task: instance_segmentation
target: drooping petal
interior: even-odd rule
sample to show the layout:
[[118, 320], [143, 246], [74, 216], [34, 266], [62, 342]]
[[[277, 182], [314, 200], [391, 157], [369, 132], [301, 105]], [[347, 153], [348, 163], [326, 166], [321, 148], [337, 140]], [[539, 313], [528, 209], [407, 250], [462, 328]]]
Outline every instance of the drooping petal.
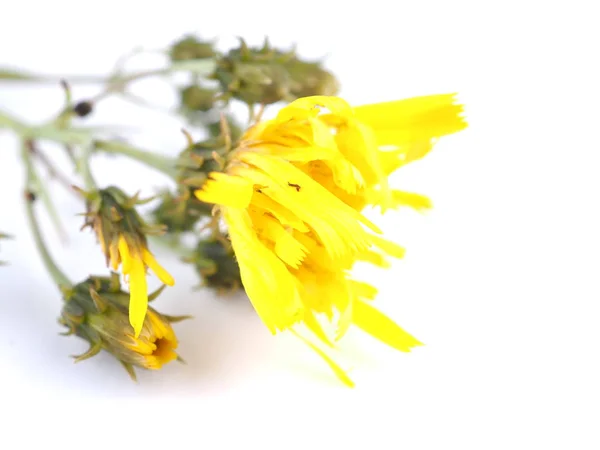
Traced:
[[225, 208], [223, 214], [228, 227], [233, 249], [236, 255], [240, 270], [241, 278], [248, 296], [258, 314], [272, 333], [287, 328], [301, 319], [303, 314], [303, 306], [296, 289], [295, 281], [282, 261], [278, 258], [261, 242], [253, 229], [251, 220], [247, 212], [239, 209]]
[[172, 286], [175, 284], [174, 278], [158, 263], [152, 254], [148, 250], [144, 248], [142, 251], [142, 258], [144, 262], [165, 285]]
[[129, 273], [130, 300], [129, 309], [129, 319], [131, 324], [134, 329], [134, 336], [137, 338], [141, 332], [148, 306], [148, 293], [146, 277], [146, 271], [144, 263], [140, 258], [132, 258], [131, 263], [131, 269]]
[[443, 94], [437, 95], [424, 96], [401, 100], [360, 106], [354, 108], [356, 119], [372, 127], [378, 136], [384, 136], [384, 131], [387, 131], [389, 136], [394, 136], [387, 143], [379, 142], [380, 145], [393, 144], [398, 144], [447, 135], [461, 130], [466, 127], [466, 123], [462, 115], [463, 107], [456, 102], [456, 94]]
[[398, 350], [405, 352], [409, 352], [411, 348], [422, 345], [424, 345], [404, 330], [392, 320], [371, 305], [360, 300], [356, 300], [353, 305], [353, 323], [364, 331], [388, 345]]

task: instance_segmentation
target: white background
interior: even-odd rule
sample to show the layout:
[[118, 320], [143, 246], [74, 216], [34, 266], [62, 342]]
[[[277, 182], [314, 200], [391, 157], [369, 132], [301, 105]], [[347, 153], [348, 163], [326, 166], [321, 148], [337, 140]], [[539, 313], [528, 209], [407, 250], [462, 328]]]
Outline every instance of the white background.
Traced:
[[[353, 104], [456, 91], [466, 106], [470, 129], [441, 141], [430, 156], [397, 174], [394, 185], [430, 195], [436, 208], [425, 216], [406, 211], [386, 217], [381, 226], [408, 249], [406, 258], [376, 277], [381, 288], [378, 305], [427, 345], [407, 355], [389, 350], [356, 330], [343, 344], [354, 365], [355, 390], [344, 389], [316, 356], [289, 336], [271, 337], [243, 298], [219, 300], [208, 292], [189, 290], [198, 281], [192, 269], [158, 250], [161, 259], [178, 281], [156, 302], [159, 311], [194, 314], [196, 319], [176, 326], [187, 365], [173, 364], [156, 373], [141, 372], [135, 385], [108, 354], [74, 365], [68, 355], [85, 351], [85, 342], [57, 335], [60, 298], [38, 258], [27, 230], [20, 198], [23, 179], [14, 136], [0, 132], [0, 230], [15, 235], [15, 240], [1, 242], [0, 258], [11, 262], [0, 274], [0, 448], [19, 448], [33, 444], [72, 448], [233, 448], [514, 449], [600, 449], [600, 310], [599, 140], [596, 131], [600, 127], [597, 17], [590, 2], [475, 1], [367, 2], [228, 2], [172, 1], [157, 3], [134, 1], [74, 2], [13, 1], [2, 5], [0, 23], [0, 63], [57, 74], [106, 74], [118, 55], [136, 46], [163, 47], [187, 31], [220, 37], [224, 48], [239, 34], [258, 44], [265, 34], [278, 46], [297, 42], [302, 56], [327, 57], [327, 65], [342, 80], [342, 95]], [[63, 247], [49, 226], [46, 233], [55, 257], [74, 281], [105, 270], [92, 234], [79, 232], [81, 205], [59, 186], [53, 189], [71, 239]], [[177, 121], [112, 100], [101, 105], [89, 123], [132, 126], [137, 144], [173, 155], [184, 145]], [[51, 116], [63, 105], [59, 87], [28, 88], [0, 85], [0, 106], [35, 123]], [[125, 189], [151, 194], [165, 179], [126, 160], [96, 158], [96, 175], [104, 183], [118, 181]], [[157, 102], [173, 103], [174, 95], [159, 82], [143, 82], [136, 91]], [[97, 92], [92, 88], [74, 88], [76, 99]]]

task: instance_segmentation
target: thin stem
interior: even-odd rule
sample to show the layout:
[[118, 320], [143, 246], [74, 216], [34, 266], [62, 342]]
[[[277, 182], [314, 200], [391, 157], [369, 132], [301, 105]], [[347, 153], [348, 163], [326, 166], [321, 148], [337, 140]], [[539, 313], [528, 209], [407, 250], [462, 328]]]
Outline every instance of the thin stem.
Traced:
[[77, 162], [77, 168], [84, 182], [85, 189], [88, 191], [97, 191], [97, 184], [91, 172], [90, 162], [91, 152], [91, 146], [89, 145], [82, 147], [81, 153]]
[[36, 157], [46, 168], [51, 178], [56, 180], [69, 192], [75, 195], [80, 195], [73, 188], [74, 183], [63, 173], [59, 170], [47, 156], [47, 155], [34, 145], [32, 145], [31, 150]]
[[0, 128], [9, 128], [20, 134], [27, 131], [28, 127], [19, 120], [7, 113], [0, 110]]
[[95, 149], [106, 153], [123, 155], [138, 161], [158, 170], [173, 179], [177, 179], [177, 163], [176, 159], [169, 157], [138, 149], [125, 143], [106, 141], [95, 141]]
[[59, 268], [51, 256], [43, 239], [38, 222], [35, 216], [33, 209], [34, 197], [35, 193], [30, 190], [35, 184], [35, 179], [37, 176], [33, 168], [29, 153], [26, 145], [23, 145], [23, 150], [22, 154], [26, 169], [26, 183], [28, 191], [26, 197], [26, 211], [29, 225], [32, 231], [34, 237], [34, 241], [45, 267], [53, 280], [57, 284], [60, 289], [68, 289], [72, 287], [72, 283]]

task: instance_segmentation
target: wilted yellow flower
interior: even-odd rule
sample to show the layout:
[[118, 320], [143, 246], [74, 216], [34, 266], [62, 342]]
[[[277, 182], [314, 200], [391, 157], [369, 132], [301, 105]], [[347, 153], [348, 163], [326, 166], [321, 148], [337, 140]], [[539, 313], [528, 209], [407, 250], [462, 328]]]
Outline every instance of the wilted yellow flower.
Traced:
[[[290, 329], [303, 322], [326, 347], [302, 338], [321, 355], [346, 384], [353, 384], [345, 373], [327, 354], [324, 348], [333, 346], [353, 324], [398, 350], [405, 351], [421, 343], [370, 304], [376, 294], [376, 288], [353, 277], [349, 271], [357, 261], [366, 261], [382, 266], [387, 265], [386, 256], [401, 257], [404, 251], [398, 245], [383, 238], [380, 229], [360, 212], [367, 204], [380, 206], [382, 211], [404, 204], [418, 208], [428, 207], [426, 197], [389, 189], [387, 176], [401, 166], [422, 157], [431, 149], [435, 138], [461, 130], [467, 125], [460, 116], [463, 107], [455, 104], [454, 95], [435, 95], [353, 108], [340, 98], [318, 96], [298, 99], [281, 110], [275, 119], [258, 123], [247, 131], [236, 148], [228, 156], [225, 172], [213, 172], [196, 196], [202, 201], [215, 204], [226, 223], [246, 291], [258, 314], [271, 332]], [[336, 326], [333, 338], [322, 323], [323, 317]]]
[[146, 314], [148, 301], [148, 290], [146, 276], [146, 272], [149, 267], [164, 284], [172, 286], [175, 280], [156, 260], [148, 248], [146, 235], [153, 234], [161, 234], [165, 228], [147, 226], [135, 210], [135, 204], [139, 202], [136, 197], [132, 198], [127, 197], [121, 190], [115, 187], [110, 187], [87, 194], [88, 198], [88, 208], [86, 226], [91, 226], [97, 235], [102, 251], [105, 255], [107, 263], [113, 270], [117, 270], [121, 265], [122, 274], [128, 277], [130, 290], [129, 319], [135, 333], [136, 338], [140, 335]]
[[[65, 291], [65, 302], [59, 322], [70, 329], [67, 334], [74, 334], [90, 342], [90, 349], [82, 355], [76, 357], [77, 362], [91, 357], [105, 349], [120, 361], [134, 379], [135, 377], [134, 366], [146, 369], [157, 370], [166, 364], [178, 358], [176, 351], [178, 342], [170, 323], [181, 320], [187, 317], [173, 317], [161, 314], [149, 307], [140, 331], [136, 337], [131, 331], [128, 316], [129, 295], [121, 290], [118, 274], [113, 273], [111, 277], [90, 277], [86, 280]], [[150, 295], [150, 300], [156, 298], [162, 289]]]

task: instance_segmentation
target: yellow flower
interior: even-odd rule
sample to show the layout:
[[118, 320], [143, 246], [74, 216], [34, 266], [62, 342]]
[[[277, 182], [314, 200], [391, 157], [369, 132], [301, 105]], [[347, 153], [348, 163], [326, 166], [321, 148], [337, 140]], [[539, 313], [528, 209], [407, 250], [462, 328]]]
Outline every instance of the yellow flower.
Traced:
[[165, 284], [170, 286], [174, 285], [174, 279], [156, 260], [148, 248], [146, 235], [163, 233], [163, 228], [147, 226], [136, 211], [134, 206], [138, 201], [136, 197], [130, 199], [119, 189], [114, 186], [87, 194], [88, 198], [88, 209], [86, 225], [93, 228], [97, 236], [108, 265], [115, 271], [121, 266], [121, 270], [124, 276], [128, 277], [130, 292], [129, 319], [136, 338], [140, 335], [146, 314], [148, 302], [148, 290], [146, 276], [147, 269], [151, 269], [158, 278]]
[[[224, 172], [213, 172], [196, 196], [203, 202], [216, 204], [227, 226], [245, 289], [256, 311], [272, 333], [282, 330], [295, 330], [296, 325], [304, 324], [320, 340], [320, 344], [302, 338], [321, 355], [346, 384], [352, 385], [352, 381], [327, 353], [326, 347], [333, 348], [352, 323], [397, 350], [407, 351], [421, 343], [370, 304], [378, 290], [367, 283], [355, 279], [349, 272], [357, 261], [366, 261], [381, 266], [388, 266], [387, 256], [402, 257], [404, 252], [400, 246], [381, 237], [381, 230], [360, 212], [368, 205], [379, 206], [382, 211], [403, 205], [426, 209], [429, 205], [427, 197], [388, 188], [387, 176], [403, 165], [422, 157], [431, 149], [435, 138], [463, 129], [467, 125], [460, 116], [463, 107], [455, 104], [454, 95], [436, 95], [352, 108], [341, 98], [317, 96], [298, 99], [281, 110], [275, 119], [258, 123], [247, 131], [236, 148], [229, 154]], [[332, 337], [324, 324], [334, 324], [335, 332]]]

